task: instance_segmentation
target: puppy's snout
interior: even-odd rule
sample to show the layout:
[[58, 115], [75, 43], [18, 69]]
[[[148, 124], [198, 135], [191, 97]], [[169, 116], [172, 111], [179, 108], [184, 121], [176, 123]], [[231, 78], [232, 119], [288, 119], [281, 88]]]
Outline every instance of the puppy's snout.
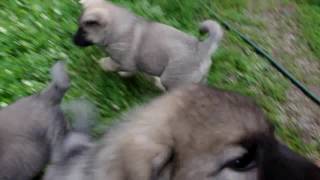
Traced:
[[84, 29], [80, 27], [77, 31], [73, 37], [73, 41], [74, 43], [75, 44], [81, 47], [86, 47], [94, 44], [89, 40], [88, 40], [86, 36], [87, 36], [87, 34]]
[[269, 146], [264, 148], [263, 157], [260, 161], [262, 167], [261, 171], [262, 179], [266, 179], [279, 180], [287, 179], [290, 177], [291, 180], [300, 180], [305, 179], [312, 180], [316, 180], [320, 179], [320, 169], [314, 164], [305, 158], [289, 149], [288, 147], [278, 143], [274, 143], [272, 144], [265, 144]]

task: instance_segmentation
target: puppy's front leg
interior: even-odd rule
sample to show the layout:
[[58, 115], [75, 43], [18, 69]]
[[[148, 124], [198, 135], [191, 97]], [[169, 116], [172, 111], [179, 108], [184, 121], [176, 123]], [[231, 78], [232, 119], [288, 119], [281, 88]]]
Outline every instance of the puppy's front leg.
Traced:
[[118, 72], [118, 73], [120, 76], [126, 78], [131, 77], [135, 74], [133, 72], [121, 71]]
[[105, 71], [108, 72], [118, 72], [118, 74], [122, 77], [130, 77], [134, 75], [134, 73], [133, 72], [121, 71], [120, 70], [120, 65], [114, 61], [109, 57], [105, 57], [107, 58], [102, 58], [99, 62], [100, 67]]
[[102, 58], [99, 62], [100, 67], [105, 71], [108, 72], [114, 72], [119, 70], [120, 69], [120, 65], [114, 61], [109, 57], [105, 57], [107, 58]]
[[169, 146], [163, 144], [159, 144], [144, 137], [140, 137], [135, 139], [128, 143], [126, 147], [121, 152], [123, 153], [121, 154], [123, 165], [123, 169], [121, 169], [126, 176], [126, 179], [135, 180], [141, 180], [158, 179], [157, 177], [166, 164], [169, 162], [173, 152]]
[[159, 88], [162, 92], [166, 92], [166, 89], [164, 85], [162, 84], [161, 79], [160, 77], [155, 76], [153, 77], [154, 81], [154, 85]]

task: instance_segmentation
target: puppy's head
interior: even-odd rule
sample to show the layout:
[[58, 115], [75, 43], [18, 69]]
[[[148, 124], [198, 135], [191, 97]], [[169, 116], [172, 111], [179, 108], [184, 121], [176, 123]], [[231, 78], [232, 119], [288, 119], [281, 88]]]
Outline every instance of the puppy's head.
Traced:
[[108, 3], [103, 0], [82, 0], [81, 3], [83, 7], [83, 11], [78, 24], [78, 29], [73, 38], [74, 43], [79, 46], [84, 47], [89, 46], [95, 44], [103, 44], [104, 39], [107, 29], [108, 25], [110, 22], [110, 15], [108, 9]]
[[[167, 162], [158, 163], [162, 166], [152, 166], [157, 175], [155, 179], [188, 180], [256, 180], [281, 180], [285, 179], [300, 180], [308, 179], [315, 180], [320, 178], [320, 169], [308, 160], [295, 153], [288, 148], [277, 141], [274, 135], [273, 127], [269, 124], [262, 112], [254, 102], [247, 98], [234, 93], [222, 91], [206, 87], [196, 86], [186, 90], [182, 90], [182, 95], [181, 97], [183, 104], [175, 113], [175, 117], [170, 118], [170, 124], [173, 140], [172, 146], [166, 152], [171, 155], [163, 156], [171, 158], [163, 158]], [[148, 152], [143, 153], [147, 157]], [[161, 107], [160, 103], [157, 107]]]
[[184, 104], [177, 114], [177, 120], [173, 121], [172, 125], [173, 129], [173, 136], [175, 140], [174, 151], [172, 160], [171, 179], [178, 180], [190, 180], [194, 179], [203, 180], [211, 179], [220, 180], [256, 180], [259, 174], [258, 155], [258, 143], [254, 138], [262, 136], [272, 137], [272, 128], [267, 122], [262, 112], [250, 99], [231, 92], [227, 92], [201, 86], [195, 86], [186, 90], [183, 98]]

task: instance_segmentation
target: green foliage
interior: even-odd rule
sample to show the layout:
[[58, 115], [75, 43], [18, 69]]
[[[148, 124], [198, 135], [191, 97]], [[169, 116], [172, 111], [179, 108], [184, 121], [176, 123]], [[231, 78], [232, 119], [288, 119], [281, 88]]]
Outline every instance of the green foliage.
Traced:
[[303, 36], [308, 43], [310, 47], [310, 48], [318, 58], [320, 60], [320, 1], [318, 1], [319, 5], [319, 6], [311, 5], [301, 5], [299, 8], [299, 14], [298, 18], [299, 24], [300, 29], [302, 30]]
[[294, 0], [298, 3], [303, 4], [316, 5], [320, 6], [320, 0]]

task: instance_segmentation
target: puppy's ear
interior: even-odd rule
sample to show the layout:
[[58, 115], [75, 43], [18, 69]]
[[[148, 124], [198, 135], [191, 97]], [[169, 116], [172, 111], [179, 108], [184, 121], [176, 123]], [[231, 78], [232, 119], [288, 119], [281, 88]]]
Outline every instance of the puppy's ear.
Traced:
[[105, 1], [103, 0], [81, 0], [79, 1], [81, 5], [85, 8], [86, 8], [91, 5], [95, 4], [102, 3]]
[[86, 14], [82, 17], [80, 21], [81, 25], [82, 26], [86, 28], [92, 28], [97, 27], [101, 28], [105, 27], [110, 23], [110, 19], [109, 12], [106, 10], [100, 11], [102, 10], [97, 10]]

